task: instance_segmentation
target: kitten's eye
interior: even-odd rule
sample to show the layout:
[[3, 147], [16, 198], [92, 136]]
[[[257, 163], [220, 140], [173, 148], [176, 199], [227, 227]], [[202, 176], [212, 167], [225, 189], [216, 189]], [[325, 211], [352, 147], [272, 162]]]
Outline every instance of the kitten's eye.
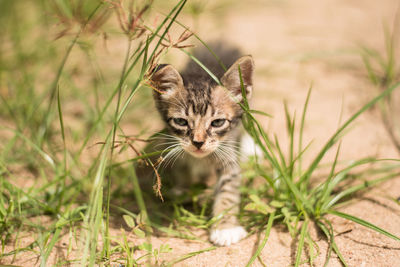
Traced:
[[218, 128], [219, 127], [223, 126], [226, 120], [227, 119], [215, 119], [217, 120], [213, 120], [211, 123], [211, 126], [214, 127]]
[[174, 123], [180, 126], [184, 126], [183, 127], [188, 125], [188, 121], [186, 119], [180, 118], [173, 118]]

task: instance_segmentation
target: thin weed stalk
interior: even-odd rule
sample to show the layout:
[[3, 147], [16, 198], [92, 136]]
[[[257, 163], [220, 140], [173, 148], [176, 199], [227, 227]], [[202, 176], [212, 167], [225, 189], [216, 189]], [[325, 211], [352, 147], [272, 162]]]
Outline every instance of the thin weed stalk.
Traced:
[[45, 112], [45, 116], [43, 120], [43, 124], [41, 128], [42, 132], [40, 137], [39, 135], [39, 146], [41, 147], [46, 137], [50, 122], [51, 111], [56, 94], [59, 82], [60, 79], [67, 61], [70, 55], [73, 48], [77, 42], [81, 34], [84, 30], [93, 17], [103, 4], [104, 3], [100, 2], [95, 9], [94, 9], [71, 42], [57, 71], [57, 74], [51, 86], [50, 91], [51, 89], [49, 104], [48, 102], [47, 112]]
[[[127, 66], [129, 57], [131, 50], [131, 40], [128, 39], [128, 45], [124, 62], [121, 74], [120, 82], [118, 86], [117, 104], [114, 116], [114, 124], [112, 130], [112, 137], [110, 153], [110, 162], [113, 162], [113, 157], [117, 127], [118, 122], [117, 121], [117, 116], [119, 111], [121, 99], [122, 90], [123, 82], [123, 77], [125, 73]], [[107, 190], [106, 205], [106, 216], [105, 233], [105, 237], [103, 251], [105, 251], [105, 256], [108, 260], [110, 257], [110, 248], [109, 229], [110, 212], [111, 190], [111, 168], [108, 168]]]

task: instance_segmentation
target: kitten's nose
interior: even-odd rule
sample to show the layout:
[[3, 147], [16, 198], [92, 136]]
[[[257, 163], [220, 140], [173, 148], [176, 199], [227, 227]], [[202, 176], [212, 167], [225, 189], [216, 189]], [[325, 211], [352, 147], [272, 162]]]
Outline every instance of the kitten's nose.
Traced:
[[205, 142], [202, 142], [192, 141], [193, 145], [199, 149], [201, 148], [204, 143]]

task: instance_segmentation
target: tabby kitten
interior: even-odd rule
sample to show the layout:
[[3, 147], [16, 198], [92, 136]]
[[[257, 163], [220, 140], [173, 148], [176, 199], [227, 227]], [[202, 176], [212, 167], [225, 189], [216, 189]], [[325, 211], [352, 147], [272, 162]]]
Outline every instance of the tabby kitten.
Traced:
[[210, 234], [210, 241], [217, 245], [226, 246], [237, 242], [246, 236], [246, 230], [240, 225], [236, 216], [239, 212], [240, 196], [239, 188], [241, 180], [240, 168], [238, 162], [239, 149], [241, 134], [241, 120], [243, 112], [238, 103], [242, 101], [241, 83], [239, 72], [239, 65], [245, 90], [249, 99], [251, 95], [253, 82], [254, 63], [251, 56], [242, 56], [220, 77], [221, 86], [216, 82], [205, 72], [199, 68], [192, 71], [186, 71], [181, 75], [172, 65], [159, 65], [153, 73], [151, 78], [156, 106], [166, 125], [166, 132], [160, 136], [158, 145], [168, 151], [160, 165], [168, 175], [174, 179], [174, 186], [177, 190], [182, 185], [202, 181], [217, 180], [215, 187], [212, 214], [221, 218], [212, 227]]

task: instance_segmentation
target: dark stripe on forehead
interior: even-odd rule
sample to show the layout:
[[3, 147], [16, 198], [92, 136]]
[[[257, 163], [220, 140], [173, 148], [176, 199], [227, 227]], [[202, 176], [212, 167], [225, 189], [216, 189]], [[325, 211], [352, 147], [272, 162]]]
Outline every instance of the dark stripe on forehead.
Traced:
[[186, 116], [189, 116], [189, 110], [190, 106], [188, 103], [185, 107], [185, 110], [184, 111]]
[[207, 90], [208, 89], [206, 92], [207, 94], [207, 99], [210, 100], [211, 98], [211, 91], [213, 87], [211, 84], [207, 84], [208, 86]]
[[206, 114], [207, 108], [210, 105], [211, 101], [211, 91], [213, 86], [211, 85], [209, 81], [199, 80], [194, 80], [189, 83], [186, 88], [188, 93], [188, 103], [193, 107], [193, 111], [195, 114], [199, 114], [203, 116]]
[[187, 101], [187, 108], [188, 112], [187, 110], [187, 115], [189, 114], [189, 110], [193, 110], [194, 112], [194, 100], [191, 98], [190, 97]]
[[198, 101], [191, 101], [191, 104], [189, 105], [189, 109], [193, 109], [193, 113], [196, 115], [198, 115], [205, 116], [207, 112], [208, 107], [212, 106], [211, 105], [211, 103], [207, 103]]
[[210, 103], [208, 102], [203, 104], [202, 104], [200, 108], [200, 114], [201, 116], [205, 116], [208, 108], [209, 105], [210, 107]]
[[192, 109], [194, 114], [199, 114], [203, 117], [206, 113], [207, 107], [209, 103], [209, 102], [204, 99], [200, 97], [198, 98], [193, 98], [189, 100], [188, 99], [189, 109]]

